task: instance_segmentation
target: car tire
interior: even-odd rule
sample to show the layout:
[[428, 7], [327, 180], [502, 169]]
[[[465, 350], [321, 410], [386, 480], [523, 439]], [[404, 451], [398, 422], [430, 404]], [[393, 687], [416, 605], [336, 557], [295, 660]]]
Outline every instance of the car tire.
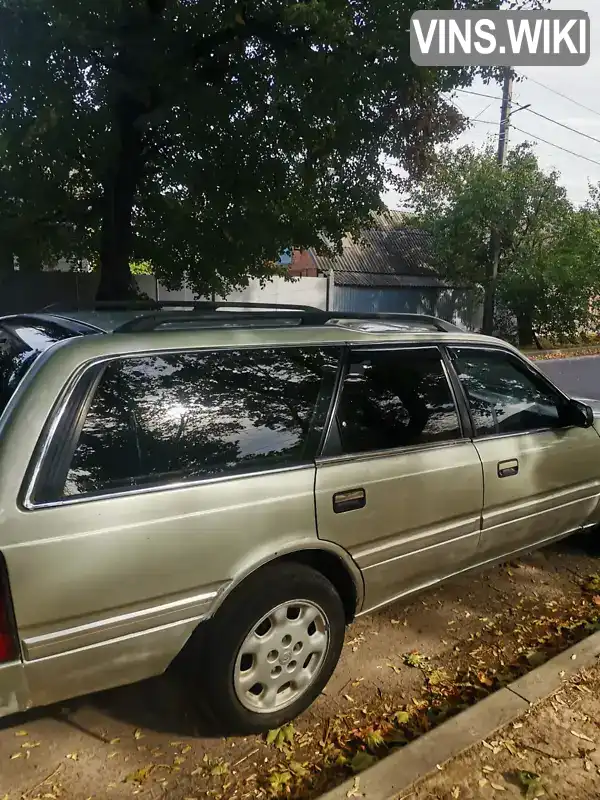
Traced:
[[226, 598], [213, 619], [204, 625], [194, 660], [201, 664], [200, 703], [208, 709], [222, 732], [228, 735], [262, 733], [286, 724], [307, 709], [323, 690], [337, 665], [343, 645], [346, 620], [342, 601], [334, 586], [319, 572], [302, 564], [287, 562], [266, 566], [250, 576]]

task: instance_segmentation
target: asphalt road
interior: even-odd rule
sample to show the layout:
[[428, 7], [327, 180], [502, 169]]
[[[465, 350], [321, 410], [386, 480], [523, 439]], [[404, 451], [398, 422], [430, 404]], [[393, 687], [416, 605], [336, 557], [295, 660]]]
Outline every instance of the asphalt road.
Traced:
[[537, 362], [537, 366], [541, 368], [555, 384], [571, 395], [577, 397], [595, 399], [600, 399], [600, 356], [591, 356], [568, 359], [559, 359]]

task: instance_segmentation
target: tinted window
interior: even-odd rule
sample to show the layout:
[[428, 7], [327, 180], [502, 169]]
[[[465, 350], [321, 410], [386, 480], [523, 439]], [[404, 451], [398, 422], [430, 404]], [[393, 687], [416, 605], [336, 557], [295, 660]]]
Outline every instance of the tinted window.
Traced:
[[38, 356], [49, 347], [58, 341], [78, 335], [75, 332], [56, 324], [22, 318], [12, 318], [0, 327], [0, 414], [4, 410], [19, 383]]
[[530, 371], [513, 356], [500, 352], [464, 349], [455, 351], [453, 357], [456, 369], [469, 401], [476, 433], [482, 435], [517, 433], [560, 425], [561, 398], [538, 376]]
[[295, 465], [311, 461], [316, 454], [333, 389], [338, 360], [338, 351], [311, 349], [243, 350], [222, 352], [176, 354], [119, 360], [106, 369], [87, 414], [65, 483], [64, 492], [67, 496]]
[[458, 417], [439, 353], [436, 349], [406, 349], [354, 354], [348, 375], [345, 381], [338, 411], [338, 424], [344, 452], [353, 453], [390, 449], [457, 439], [461, 435]]

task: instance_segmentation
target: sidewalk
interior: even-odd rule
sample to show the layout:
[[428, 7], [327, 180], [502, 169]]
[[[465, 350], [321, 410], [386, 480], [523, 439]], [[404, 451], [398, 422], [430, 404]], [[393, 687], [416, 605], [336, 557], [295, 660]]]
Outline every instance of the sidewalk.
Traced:
[[600, 666], [594, 666], [578, 673], [558, 692], [532, 709], [528, 714], [501, 730], [491, 739], [446, 764], [437, 774], [417, 784], [401, 796], [403, 800], [478, 800], [522, 798], [552, 800], [595, 800], [600, 797]]

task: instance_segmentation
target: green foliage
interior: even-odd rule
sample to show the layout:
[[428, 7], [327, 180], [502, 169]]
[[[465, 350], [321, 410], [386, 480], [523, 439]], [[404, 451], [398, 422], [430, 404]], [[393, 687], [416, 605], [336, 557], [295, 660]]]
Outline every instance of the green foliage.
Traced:
[[504, 171], [498, 164], [493, 149], [476, 150], [467, 146], [457, 152], [443, 151], [435, 168], [411, 193], [420, 224], [432, 232], [435, 257], [438, 267], [454, 280], [470, 286], [484, 286], [486, 279], [486, 269], [492, 258], [492, 235], [496, 235], [500, 244], [498, 299], [517, 319], [521, 345], [531, 345], [534, 332], [565, 339], [573, 336], [592, 321], [591, 299], [600, 294], [600, 217], [592, 203], [578, 210], [569, 200], [556, 172], [547, 173], [541, 170], [531, 146], [523, 145], [510, 151]]
[[[384, 152], [418, 175], [428, 164], [436, 147], [462, 128], [464, 121], [440, 93], [471, 82], [476, 70], [464, 68], [436, 70], [419, 68], [410, 61], [407, 31], [411, 14], [424, 6], [421, 0], [269, 0], [168, 3], [164, 0], [135, 0], [125, 4], [107, 0], [9, 0], [0, 8], [0, 146], [2, 153], [0, 209], [2, 247], [31, 259], [86, 257], [102, 266], [101, 292], [115, 296], [127, 290], [131, 262], [151, 262], [160, 281], [174, 289], [186, 278], [199, 294], [222, 293], [268, 273], [270, 263], [285, 246], [321, 246], [320, 232], [338, 246], [344, 233], [356, 230], [378, 206], [388, 171], [380, 157]], [[430, 0], [428, 8], [496, 9], [502, 0]], [[523, 0], [504, 5], [538, 7], [541, 0]], [[491, 80], [496, 71], [485, 68], [478, 73]]]
[[130, 263], [130, 270], [132, 275], [153, 275], [153, 268], [151, 263], [147, 261], [139, 261]]

